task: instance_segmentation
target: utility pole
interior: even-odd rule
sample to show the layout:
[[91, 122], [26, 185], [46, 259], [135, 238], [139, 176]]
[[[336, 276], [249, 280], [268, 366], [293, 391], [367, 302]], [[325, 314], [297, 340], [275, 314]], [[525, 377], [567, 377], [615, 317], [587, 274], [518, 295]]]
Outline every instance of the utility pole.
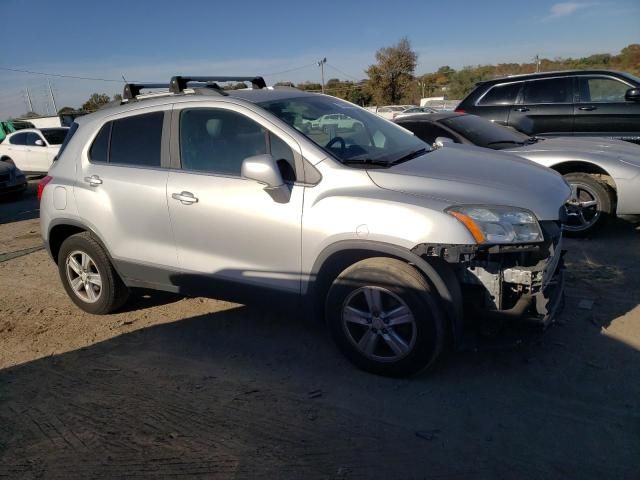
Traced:
[[53, 106], [54, 114], [57, 114], [58, 111], [57, 108], [53, 92], [49, 79], [47, 79], [48, 85], [51, 101]]
[[324, 95], [325, 91], [324, 72], [324, 65], [327, 61], [326, 57], [316, 63], [318, 64], [318, 65], [321, 69], [321, 86], [322, 92]]
[[540, 71], [540, 66], [541, 62], [537, 53], [536, 56], [534, 58], [536, 66], [536, 73], [539, 73]]
[[30, 89], [26, 88], [26, 97], [27, 99], [29, 112], [33, 112], [33, 108], [29, 90]]

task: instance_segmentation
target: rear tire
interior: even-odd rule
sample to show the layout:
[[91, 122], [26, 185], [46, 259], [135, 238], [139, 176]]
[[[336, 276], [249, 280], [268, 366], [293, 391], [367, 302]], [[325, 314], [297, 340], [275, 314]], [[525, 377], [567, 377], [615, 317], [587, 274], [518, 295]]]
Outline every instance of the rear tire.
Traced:
[[614, 213], [614, 195], [612, 190], [608, 185], [589, 174], [583, 173], [570, 173], [563, 176], [572, 188], [572, 197], [565, 207], [567, 219], [563, 227], [565, 234], [570, 237], [581, 237], [591, 234], [606, 224], [608, 220]]
[[390, 258], [369, 258], [356, 263], [345, 270], [334, 281], [327, 296], [326, 307], [327, 322], [332, 336], [339, 349], [354, 364], [365, 371], [386, 376], [404, 376], [414, 374], [432, 365], [443, 349], [445, 334], [443, 315], [438, 301], [425, 278], [413, 267], [402, 261]]
[[123, 305], [127, 299], [129, 292], [113, 267], [106, 253], [100, 244], [86, 231], [69, 237], [62, 243], [58, 257], [58, 264], [59, 274], [63, 285], [71, 300], [79, 307], [86, 312], [99, 315], [111, 313]]

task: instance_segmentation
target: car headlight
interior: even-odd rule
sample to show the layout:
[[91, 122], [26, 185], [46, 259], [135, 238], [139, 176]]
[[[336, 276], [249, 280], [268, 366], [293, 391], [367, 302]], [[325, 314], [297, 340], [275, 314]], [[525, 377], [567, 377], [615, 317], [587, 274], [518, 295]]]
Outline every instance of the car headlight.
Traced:
[[473, 236], [477, 243], [498, 244], [521, 243], [539, 242], [544, 240], [538, 220], [532, 212], [521, 208], [502, 206], [486, 206], [465, 205], [449, 207], [446, 211], [463, 223]]

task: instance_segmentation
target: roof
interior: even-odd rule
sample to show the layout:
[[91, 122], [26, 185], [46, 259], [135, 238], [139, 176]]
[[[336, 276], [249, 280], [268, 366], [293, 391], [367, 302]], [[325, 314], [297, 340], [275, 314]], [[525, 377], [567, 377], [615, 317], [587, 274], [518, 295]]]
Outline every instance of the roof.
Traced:
[[462, 116], [466, 114], [462, 113], [459, 113], [451, 111], [446, 112], [428, 113], [419, 113], [413, 114], [406, 116], [398, 117], [396, 121], [399, 123], [404, 122], [427, 121], [432, 122], [436, 122], [453, 117]]
[[620, 76], [627, 76], [622, 72], [614, 70], [606, 70], [602, 69], [582, 70], [573, 70], [564, 70], [543, 72], [505, 76], [477, 82], [477, 85], [492, 83], [498, 83], [516, 79], [521, 80], [545, 78], [550, 77], [567, 76], [579, 74], [600, 74]]

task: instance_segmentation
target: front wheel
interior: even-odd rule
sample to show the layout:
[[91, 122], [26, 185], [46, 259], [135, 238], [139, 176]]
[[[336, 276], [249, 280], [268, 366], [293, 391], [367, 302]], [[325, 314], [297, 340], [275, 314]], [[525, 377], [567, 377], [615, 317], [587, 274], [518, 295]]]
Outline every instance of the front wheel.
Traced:
[[412, 266], [399, 260], [388, 258], [369, 258], [356, 263], [342, 272], [334, 282], [327, 297], [327, 321], [334, 341], [345, 356], [359, 368], [377, 374], [388, 376], [402, 376], [414, 374], [431, 365], [441, 353], [444, 342], [443, 316], [438, 302], [424, 277]]
[[613, 195], [610, 187], [593, 176], [585, 173], [570, 173], [563, 176], [571, 188], [571, 197], [565, 206], [565, 220], [563, 228], [568, 236], [577, 237], [588, 235], [605, 224], [607, 220], [613, 213]]

